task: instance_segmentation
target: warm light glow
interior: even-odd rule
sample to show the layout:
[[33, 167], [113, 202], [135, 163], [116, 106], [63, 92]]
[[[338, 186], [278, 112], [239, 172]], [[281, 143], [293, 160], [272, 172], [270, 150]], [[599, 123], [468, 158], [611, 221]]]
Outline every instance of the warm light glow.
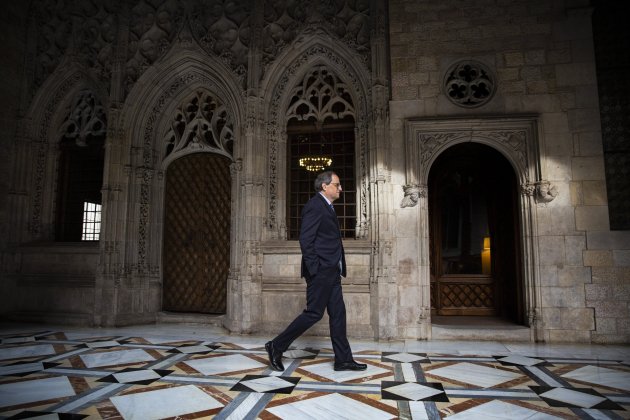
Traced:
[[491, 274], [491, 252], [490, 248], [491, 242], [490, 237], [484, 237], [483, 242], [483, 249], [481, 252], [482, 274], [489, 275]]
[[317, 172], [322, 170], [328, 167], [332, 164], [332, 159], [327, 157], [311, 156], [312, 157], [299, 158], [299, 165], [304, 168], [308, 171]]

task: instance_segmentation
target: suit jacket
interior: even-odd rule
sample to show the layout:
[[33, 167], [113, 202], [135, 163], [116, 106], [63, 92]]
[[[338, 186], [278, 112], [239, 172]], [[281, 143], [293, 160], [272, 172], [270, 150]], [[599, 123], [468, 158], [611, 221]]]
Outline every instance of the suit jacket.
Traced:
[[345, 255], [337, 216], [320, 193], [316, 193], [306, 204], [302, 210], [301, 226], [299, 240], [302, 253], [301, 273], [302, 277], [313, 276], [321, 269], [331, 268], [339, 265], [341, 260], [341, 276], [346, 277], [346, 268]]

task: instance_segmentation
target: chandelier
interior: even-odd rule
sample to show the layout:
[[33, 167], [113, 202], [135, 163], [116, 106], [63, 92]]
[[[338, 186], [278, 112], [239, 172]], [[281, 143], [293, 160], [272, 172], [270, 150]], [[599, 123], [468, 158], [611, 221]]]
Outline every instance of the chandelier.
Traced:
[[321, 156], [308, 156], [310, 157], [299, 158], [299, 165], [304, 168], [308, 171], [314, 172], [318, 172], [323, 170], [328, 167], [332, 164], [332, 159], [327, 157]]
[[310, 172], [319, 172], [331, 166], [332, 162], [332, 158], [325, 155], [324, 150], [324, 146], [327, 142], [322, 129], [321, 123], [316, 123], [316, 127], [319, 132], [319, 145], [320, 153], [318, 154], [315, 153], [311, 155], [304, 156], [299, 159], [299, 165], [305, 169]]

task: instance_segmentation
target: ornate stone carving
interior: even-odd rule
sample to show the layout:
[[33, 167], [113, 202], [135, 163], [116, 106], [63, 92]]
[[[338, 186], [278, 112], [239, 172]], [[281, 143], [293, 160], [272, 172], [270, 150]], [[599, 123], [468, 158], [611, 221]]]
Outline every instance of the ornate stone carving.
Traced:
[[293, 42], [302, 31], [307, 32], [323, 28], [329, 33], [339, 38], [351, 48], [360, 53], [365, 64], [369, 67], [370, 37], [370, 16], [369, 1], [299, 0], [295, 1], [269, 0], [265, 2], [263, 37], [263, 63], [266, 67], [277, 57], [280, 52]]
[[210, 53], [217, 56], [230, 66], [239, 77], [243, 83], [247, 69], [251, 35], [250, 18], [252, 12], [253, 2], [224, 1], [220, 0], [202, 0], [194, 4], [191, 13], [190, 24], [193, 34], [203, 48]]
[[557, 187], [552, 185], [549, 181], [542, 180], [536, 183], [536, 198], [537, 202], [542, 203], [547, 203], [553, 201], [559, 193]]
[[[147, 231], [150, 202], [151, 181], [153, 174], [154, 161], [153, 142], [156, 121], [164, 114], [164, 109], [176, 93], [180, 91], [187, 85], [195, 83], [207, 87], [213, 87], [213, 82], [204, 76], [193, 72], [189, 72], [182, 75], [162, 93], [151, 110], [144, 129], [142, 149], [142, 167], [138, 168], [143, 175], [140, 182], [140, 213], [138, 223], [138, 270], [146, 270], [146, 251]], [[205, 104], [209, 104], [205, 100], [195, 101], [194, 112], [187, 114], [189, 116], [199, 114], [201, 121], [205, 121], [211, 125], [204, 128], [202, 123], [202, 130], [213, 130], [209, 108], [204, 108]], [[217, 123], [212, 134], [218, 136], [219, 142], [223, 139], [222, 148], [227, 146], [228, 131], [231, 134], [231, 127], [224, 131], [224, 127]], [[223, 104], [225, 112], [224, 117], [233, 115], [231, 108]], [[183, 112], [183, 118], [189, 109], [184, 108], [177, 112]], [[201, 93], [201, 98], [210, 97], [207, 93]], [[180, 135], [180, 140], [185, 142], [192, 139], [187, 139]], [[181, 121], [187, 127], [194, 126]], [[216, 112], [216, 108], [212, 108], [212, 112]], [[201, 143], [198, 143], [193, 147], [197, 147]], [[221, 150], [215, 147], [214, 151]], [[192, 128], [187, 132], [192, 133]], [[231, 148], [230, 153], [226, 155], [231, 156]], [[183, 147], [190, 144], [186, 143]]]
[[495, 92], [495, 79], [488, 67], [478, 61], [470, 60], [465, 60], [453, 64], [447, 71], [444, 80], [444, 91], [448, 99], [456, 105], [468, 108], [478, 107], [486, 103], [491, 99]]
[[205, 150], [230, 156], [232, 155], [234, 137], [233, 132], [233, 123], [226, 107], [221, 101], [205, 90], [198, 90], [177, 108], [171, 120], [171, 127], [164, 136], [162, 148], [162, 160], [172, 154], [177, 155], [186, 149]]
[[78, 73], [65, 80], [58, 90], [54, 94], [52, 98], [46, 105], [37, 136], [35, 148], [36, 150], [34, 176], [34, 194], [33, 194], [31, 222], [29, 224], [29, 230], [32, 235], [36, 237], [41, 233], [41, 221], [42, 203], [45, 177], [46, 163], [49, 151], [49, 142], [48, 133], [50, 129], [51, 120], [63, 98], [67, 96], [69, 91], [80, 81], [81, 77]]
[[34, 77], [32, 91], [33, 95], [36, 90], [55, 69], [64, 55], [72, 37], [72, 28], [71, 11], [67, 6], [67, 2], [62, 0], [53, 1], [47, 0], [37, 0], [33, 2], [32, 8], [34, 16], [34, 23], [37, 30], [37, 43], [35, 48]]
[[59, 131], [58, 138], [67, 138], [74, 139], [77, 145], [82, 146], [86, 146], [88, 137], [105, 136], [107, 133], [107, 120], [104, 108], [94, 94], [89, 90], [83, 90], [76, 95], [72, 102], [69, 114], [65, 119]]
[[126, 67], [126, 87], [128, 92], [144, 71], [165, 53], [183, 24], [185, 7], [181, 0], [167, 0], [163, 2], [153, 2], [149, 0], [140, 0], [131, 11], [131, 17]]
[[512, 155], [516, 157], [521, 168], [525, 168], [528, 166], [527, 159], [527, 132], [519, 130], [477, 130], [473, 131], [426, 133], [418, 132], [417, 137], [419, 145], [421, 167], [426, 168], [428, 164], [435, 156], [440, 151], [444, 148], [446, 144], [452, 144], [462, 141], [468, 141], [475, 137], [487, 139], [500, 144], [509, 149]]
[[420, 197], [426, 197], [427, 191], [426, 186], [422, 186], [413, 184], [403, 185], [404, 196], [400, 204], [401, 208], [410, 207], [415, 207]]
[[531, 183], [526, 183], [521, 185], [521, 191], [522, 195], [530, 197], [533, 197], [536, 191], [536, 185]]
[[76, 20], [78, 27], [75, 33], [75, 42], [77, 53], [81, 62], [101, 81], [105, 87], [109, 90], [114, 51], [118, 28], [118, 19], [116, 13], [117, 4], [112, 1], [102, 1], [90, 0], [77, 2], [75, 14], [81, 18]]
[[288, 122], [294, 119], [301, 121], [313, 121], [318, 124], [322, 124], [328, 121], [341, 120], [349, 116], [355, 118], [355, 112], [351, 97], [346, 84], [325, 66], [321, 65], [310, 69], [301, 83], [294, 87], [291, 92], [292, 98], [286, 114], [286, 121]]
[[[315, 45], [291, 63], [281, 77], [275, 89], [276, 93], [270, 104], [269, 124], [267, 130], [269, 145], [268, 165], [269, 171], [269, 199], [267, 220], [269, 229], [274, 231], [278, 228], [276, 212], [277, 208], [277, 184], [278, 180], [277, 165], [277, 141], [286, 127], [279, 127], [277, 121], [284, 121], [280, 116], [280, 112], [288, 112], [280, 109], [280, 102], [285, 96], [285, 92], [293, 86], [303, 84], [293, 78], [299, 69], [314, 56], [323, 58], [341, 68], [347, 82], [344, 86], [346, 90], [355, 93], [355, 97], [360, 99], [361, 103], [352, 105], [358, 114], [360, 110], [365, 110], [371, 98], [358, 94], [363, 91], [361, 85], [353, 69], [349, 68], [346, 62], [333, 51], [322, 45]], [[360, 199], [360, 209], [362, 217], [357, 222], [357, 237], [362, 237], [367, 231], [367, 192], [369, 192], [367, 174], [367, 140], [364, 135], [364, 130], [355, 131], [355, 138], [359, 143], [358, 148], [361, 153], [359, 167], [361, 175], [362, 189]], [[362, 115], [355, 115], [355, 120], [358, 127], [362, 126]], [[341, 79], [337, 75], [335, 79]]]

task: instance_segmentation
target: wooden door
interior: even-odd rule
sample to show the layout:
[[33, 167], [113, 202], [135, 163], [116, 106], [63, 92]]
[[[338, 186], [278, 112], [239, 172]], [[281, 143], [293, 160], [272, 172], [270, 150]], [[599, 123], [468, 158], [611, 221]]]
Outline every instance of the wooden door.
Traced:
[[432, 312], [437, 315], [472, 315], [501, 316], [520, 321], [521, 282], [517, 265], [518, 235], [516, 208], [516, 184], [514, 172], [505, 158], [492, 148], [474, 143], [467, 143], [454, 146], [442, 154], [432, 167], [429, 179], [429, 208], [431, 224], [431, 292]]
[[230, 255], [231, 178], [229, 167], [230, 161], [226, 157], [209, 153], [197, 153], [177, 159], [168, 167], [166, 176], [163, 260], [163, 309], [167, 311], [208, 313], [226, 313], [227, 279], [229, 273]]

